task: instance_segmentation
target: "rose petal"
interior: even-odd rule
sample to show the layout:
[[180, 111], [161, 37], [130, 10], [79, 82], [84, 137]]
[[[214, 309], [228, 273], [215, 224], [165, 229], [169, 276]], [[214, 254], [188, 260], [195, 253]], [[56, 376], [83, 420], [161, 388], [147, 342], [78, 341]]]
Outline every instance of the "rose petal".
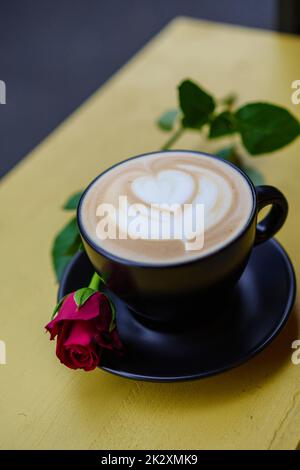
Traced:
[[80, 368], [89, 371], [95, 369], [99, 363], [100, 359], [100, 355], [98, 355], [95, 348], [92, 345], [90, 348], [76, 347], [77, 348], [70, 347], [70, 357], [72, 361], [72, 366], [75, 368]]
[[119, 334], [116, 328], [114, 328], [111, 333], [110, 332], [112, 338], [112, 342], [114, 346], [115, 349], [119, 350], [123, 350], [123, 345], [119, 336]]
[[109, 333], [112, 317], [112, 311], [110, 303], [105, 294], [96, 291], [79, 309], [74, 299], [74, 293], [67, 296], [59, 310], [57, 315], [46, 327], [53, 339], [57, 336], [56, 354], [60, 361], [70, 368], [75, 369], [81, 368], [87, 371], [92, 370], [99, 365], [102, 348], [119, 351], [122, 351], [122, 344], [116, 329]]
[[69, 367], [71, 367], [71, 361], [70, 361], [68, 352], [64, 346], [64, 344], [69, 335], [72, 324], [71, 322], [64, 322], [61, 329], [60, 333], [57, 338], [56, 350], [56, 354], [60, 361], [61, 362]]
[[79, 308], [78, 307], [74, 299], [74, 293], [66, 298], [61, 307], [58, 314], [53, 321], [70, 320], [89, 320], [98, 316], [99, 312], [99, 305], [101, 296], [101, 292], [96, 292], [91, 295], [85, 303]]
[[123, 346], [116, 328], [110, 332], [102, 332], [97, 335], [95, 339], [96, 339], [97, 343], [103, 348], [107, 349], [112, 350], [122, 351], [123, 347]]
[[101, 331], [109, 331], [109, 329], [112, 317], [112, 312], [111, 307], [109, 301], [106, 296], [106, 295], [102, 294], [99, 300], [99, 319], [97, 323], [97, 328]]
[[92, 370], [99, 365], [101, 351], [99, 347], [96, 347], [93, 341], [94, 330], [95, 328], [92, 324], [82, 321], [74, 323], [73, 321], [65, 321], [57, 338], [56, 354], [61, 363], [72, 369], [83, 369], [87, 371]]
[[81, 320], [86, 321], [90, 320], [99, 316], [100, 302], [103, 303], [103, 299], [104, 295], [99, 292], [95, 292], [79, 309], [74, 299], [74, 293], [67, 296], [60, 308], [58, 313], [54, 319], [45, 327], [50, 333], [50, 339], [54, 339], [59, 332], [62, 322], [66, 320], [70, 320], [71, 321], [76, 320]]
[[69, 334], [68, 338], [65, 340], [64, 345], [65, 347], [72, 346], [76, 347], [77, 346], [89, 346], [93, 342], [95, 334], [95, 322], [88, 322], [80, 320], [72, 323], [72, 327]]

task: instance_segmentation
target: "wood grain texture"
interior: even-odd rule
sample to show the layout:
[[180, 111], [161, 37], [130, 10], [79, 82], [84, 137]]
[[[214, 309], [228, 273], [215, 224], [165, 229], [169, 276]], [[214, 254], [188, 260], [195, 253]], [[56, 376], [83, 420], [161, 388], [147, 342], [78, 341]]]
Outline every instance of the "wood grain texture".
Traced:
[[[240, 100], [270, 100], [289, 107], [300, 117], [300, 106], [291, 105], [291, 81], [300, 78], [299, 62], [300, 38], [179, 18], [174, 21], [4, 179], [0, 187], [1, 312], [0, 319], [0, 338], [7, 344], [7, 365], [0, 366], [0, 447], [14, 449], [122, 449], [295, 449], [300, 441], [300, 367], [291, 363], [291, 342], [300, 338], [299, 323], [299, 300], [285, 329], [269, 348], [245, 365], [223, 375], [191, 383], [169, 384], [136, 383], [98, 371], [92, 373], [74, 372], [60, 365], [54, 354], [54, 346], [43, 331], [43, 326], [47, 323], [55, 301], [57, 288], [50, 263], [49, 252], [53, 236], [70, 216], [59, 209], [71, 192], [83, 187], [98, 173], [109, 165], [132, 155], [158, 149], [166, 136], [154, 127], [154, 121], [161, 112], [176, 103], [176, 86], [181, 79], [189, 76], [220, 96], [234, 90], [239, 94]], [[300, 184], [300, 140], [274, 155], [253, 159], [253, 164], [265, 174], [267, 182], [278, 186], [290, 200], [290, 216], [278, 237], [291, 256], [298, 276], [300, 267], [299, 230]], [[216, 147], [203, 142], [195, 132], [182, 137], [178, 147], [214, 151]]]

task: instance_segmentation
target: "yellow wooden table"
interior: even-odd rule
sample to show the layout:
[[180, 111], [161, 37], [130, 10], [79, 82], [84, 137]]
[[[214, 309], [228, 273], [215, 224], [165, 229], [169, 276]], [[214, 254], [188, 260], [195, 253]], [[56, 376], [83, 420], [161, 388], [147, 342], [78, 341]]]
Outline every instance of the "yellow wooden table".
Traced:
[[[159, 384], [136, 382], [119, 378], [97, 370], [91, 373], [75, 372], [61, 366], [54, 355], [54, 347], [42, 328], [48, 322], [56, 297], [57, 288], [50, 263], [49, 250], [54, 235], [70, 216], [59, 208], [71, 192], [83, 187], [98, 173], [109, 165], [132, 155], [158, 149], [166, 137], [153, 124], [159, 114], [176, 103], [176, 84], [188, 76], [220, 97], [233, 90], [239, 94], [240, 100], [270, 100], [289, 107], [300, 118], [300, 107], [291, 104], [291, 82], [300, 78], [300, 39], [267, 32], [220, 25], [180, 18], [174, 21], [4, 179], [0, 187], [0, 256], [1, 262], [0, 339], [6, 342], [8, 364], [0, 366], [0, 448], [21, 449], [121, 449], [296, 449], [300, 440], [300, 367], [291, 363], [291, 341], [300, 339], [299, 322], [299, 300], [285, 329], [263, 353], [239, 368], [215, 377], [190, 383]], [[300, 267], [299, 230], [300, 188], [300, 139], [276, 154], [255, 159], [254, 164], [265, 174], [267, 182], [280, 187], [290, 200], [290, 216], [278, 237], [292, 258], [298, 276]], [[178, 146], [213, 151], [196, 134], [190, 133], [181, 139]]]

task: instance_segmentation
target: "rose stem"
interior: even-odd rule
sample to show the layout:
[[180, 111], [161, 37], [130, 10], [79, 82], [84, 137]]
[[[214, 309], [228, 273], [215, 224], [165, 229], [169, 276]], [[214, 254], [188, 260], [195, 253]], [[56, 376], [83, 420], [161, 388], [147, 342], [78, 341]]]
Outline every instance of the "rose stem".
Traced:
[[180, 127], [169, 139], [161, 148], [161, 150], [166, 150], [170, 148], [179, 138], [183, 133], [185, 129], [182, 127]]
[[99, 290], [100, 284], [102, 281], [103, 283], [103, 279], [95, 272], [92, 277], [91, 279], [88, 287], [97, 291]]

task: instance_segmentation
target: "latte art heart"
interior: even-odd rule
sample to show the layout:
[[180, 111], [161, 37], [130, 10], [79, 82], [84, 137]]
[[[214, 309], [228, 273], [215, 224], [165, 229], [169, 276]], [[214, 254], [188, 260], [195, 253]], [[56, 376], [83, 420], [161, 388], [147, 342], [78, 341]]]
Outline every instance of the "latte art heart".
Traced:
[[207, 229], [218, 223], [224, 217], [231, 206], [232, 196], [230, 186], [226, 179], [218, 175], [207, 169], [200, 169], [196, 166], [186, 164], [177, 166], [182, 170], [174, 170], [176, 169], [162, 171], [154, 176], [142, 176], [137, 178], [132, 182], [131, 187], [134, 194], [137, 198], [137, 202], [143, 202], [147, 204], [163, 204], [167, 205], [178, 204], [203, 204], [205, 215], [205, 228]]
[[[146, 262], [165, 263], [186, 260], [206, 254], [229, 242], [244, 226], [251, 212], [253, 203], [252, 193], [248, 183], [234, 168], [218, 159], [199, 154], [177, 152], [151, 154], [132, 159], [114, 167], [95, 181], [86, 194], [81, 207], [82, 220], [87, 232], [96, 244], [121, 257]], [[198, 237], [200, 230], [204, 231], [204, 244], [200, 252], [188, 252], [191, 238]], [[109, 236], [105, 223], [100, 224], [103, 215], [99, 207], [106, 204], [115, 207], [114, 212], [108, 216], [106, 222], [111, 223]], [[204, 224], [199, 224], [197, 219], [199, 206], [204, 207]], [[189, 229], [176, 239], [183, 221]], [[172, 226], [171, 237], [165, 237], [166, 226]], [[126, 197], [127, 205], [120, 204], [120, 198]], [[141, 207], [139, 215], [133, 208]], [[181, 209], [187, 207], [183, 218]]]
[[173, 169], [171, 170], [165, 170], [160, 172], [154, 176], [142, 176], [135, 179], [131, 185], [132, 190], [136, 197], [147, 204], [185, 204], [191, 197], [193, 193], [195, 184], [193, 178], [188, 174], [182, 171]]

